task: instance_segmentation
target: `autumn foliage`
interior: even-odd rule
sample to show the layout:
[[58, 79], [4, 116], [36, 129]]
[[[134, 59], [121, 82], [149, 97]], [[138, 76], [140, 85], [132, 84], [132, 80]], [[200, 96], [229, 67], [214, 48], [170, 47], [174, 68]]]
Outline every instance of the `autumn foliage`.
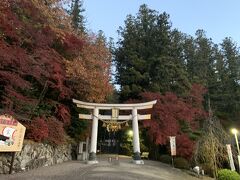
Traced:
[[28, 130], [26, 134], [26, 138], [35, 140], [36, 142], [40, 142], [46, 139], [47, 139], [49, 132], [49, 130], [45, 120], [43, 118], [37, 117], [39, 118], [34, 119], [34, 121], [28, 125], [27, 126]]
[[89, 35], [76, 35], [71, 27], [68, 16], [63, 10], [60, 5], [61, 1], [53, 0], [48, 1], [30, 0], [0, 0], [0, 108], [6, 110], [12, 111], [24, 119], [28, 119], [32, 122], [28, 127], [29, 132], [27, 137], [39, 141], [43, 140], [47, 138], [54, 143], [61, 143], [62, 140], [57, 140], [57, 136], [61, 139], [64, 132], [63, 127], [71, 125], [71, 117], [68, 105], [72, 97], [76, 96], [82, 100], [97, 101], [104, 101], [106, 96], [111, 92], [111, 86], [109, 82], [110, 55], [105, 43]]
[[91, 102], [104, 102], [108, 94], [112, 91], [112, 87], [109, 83], [110, 79], [110, 68], [111, 56], [109, 51], [104, 47], [106, 46], [104, 40], [99, 37], [94, 36], [89, 39], [85, 43], [80, 55], [75, 58], [71, 61], [67, 62], [67, 73], [71, 78], [72, 82], [79, 82], [77, 83], [73, 83], [72, 85], [74, 89], [82, 89], [77, 93], [83, 100]]
[[31, 139], [37, 142], [47, 142], [53, 144], [61, 144], [65, 142], [65, 134], [64, 130], [63, 123], [56, 119], [52, 117], [50, 118], [37, 117], [30, 123], [26, 123], [25, 126], [26, 126], [28, 130], [27, 129], [26, 137], [27, 139]]
[[178, 97], [173, 93], [168, 92], [164, 95], [157, 93], [147, 92], [141, 94], [141, 97], [144, 101], [157, 100], [157, 104], [153, 106], [152, 115], [152, 120], [143, 122], [144, 127], [147, 128], [149, 137], [155, 144], [164, 145], [169, 145], [169, 136], [176, 136], [177, 146], [177, 154], [186, 158], [190, 158], [193, 152], [194, 144], [193, 138], [199, 126], [199, 121], [205, 117], [205, 112], [202, 107], [203, 97], [205, 90], [202, 86], [194, 84], [188, 96], [184, 98]]
[[64, 136], [65, 134], [63, 126], [63, 123], [60, 122], [56, 119], [52, 117], [52, 118], [47, 119], [46, 123], [47, 123], [48, 128], [49, 132], [48, 131], [48, 136], [47, 140], [51, 143], [56, 144], [61, 144], [65, 142], [65, 136]]

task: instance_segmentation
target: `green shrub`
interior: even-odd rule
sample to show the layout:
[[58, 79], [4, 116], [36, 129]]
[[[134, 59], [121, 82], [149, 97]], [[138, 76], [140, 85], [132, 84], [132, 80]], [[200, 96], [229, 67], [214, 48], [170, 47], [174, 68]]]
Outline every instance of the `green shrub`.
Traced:
[[240, 180], [240, 176], [236, 171], [232, 171], [228, 169], [222, 169], [218, 171], [218, 180]]
[[152, 159], [160, 161], [160, 158], [162, 155], [158, 153], [154, 154], [156, 153], [151, 154], [150, 152], [150, 156]]
[[162, 155], [159, 157], [159, 161], [164, 162], [162, 163], [171, 164], [172, 163], [172, 159], [171, 156], [167, 155]]
[[174, 167], [182, 169], [189, 169], [190, 166], [188, 161], [184, 158], [180, 157], [176, 157], [174, 160]]
[[132, 148], [130, 144], [124, 143], [123, 145], [122, 143], [120, 150], [120, 154], [131, 156], [132, 154]]

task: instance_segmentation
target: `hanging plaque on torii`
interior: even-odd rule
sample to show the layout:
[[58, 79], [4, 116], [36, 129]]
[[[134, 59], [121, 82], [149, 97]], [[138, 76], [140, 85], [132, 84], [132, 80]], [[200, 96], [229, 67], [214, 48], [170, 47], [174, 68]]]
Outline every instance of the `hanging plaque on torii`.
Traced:
[[[83, 108], [92, 110], [92, 114], [79, 114], [79, 119], [93, 120], [92, 125], [91, 141], [89, 159], [88, 163], [98, 163], [96, 156], [97, 146], [98, 121], [99, 120], [103, 121], [104, 124], [105, 122], [106, 127], [109, 126], [109, 131], [112, 130], [118, 130], [119, 126], [120, 125], [129, 122], [127, 121], [132, 121], [133, 135], [133, 161], [137, 164], [144, 164], [143, 160], [141, 160], [140, 151], [139, 133], [138, 120], [146, 120], [151, 119], [151, 115], [149, 114], [142, 115], [138, 114], [138, 110], [148, 109], [152, 108], [154, 104], [156, 104], [157, 100], [143, 103], [129, 104], [111, 104], [91, 103], [85, 102], [74, 99], [73, 98], [73, 102], [80, 108]], [[98, 110], [110, 110], [112, 111], [112, 115], [101, 115]], [[119, 111], [121, 111], [122, 110], [131, 110], [132, 113], [128, 115], [119, 115]]]

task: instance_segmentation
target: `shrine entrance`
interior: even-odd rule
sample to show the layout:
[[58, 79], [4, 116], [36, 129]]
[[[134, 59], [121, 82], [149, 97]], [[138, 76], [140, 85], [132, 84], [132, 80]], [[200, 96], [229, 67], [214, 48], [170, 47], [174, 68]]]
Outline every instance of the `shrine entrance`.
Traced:
[[120, 128], [122, 129], [115, 131], [107, 130], [107, 129], [104, 123], [100, 121], [99, 120], [98, 135], [98, 139], [97, 148], [101, 154], [119, 154], [121, 150], [121, 148], [120, 141], [121, 143], [120, 137], [123, 133], [123, 129], [127, 128], [127, 125], [123, 125], [125, 126]]
[[[97, 149], [98, 124], [99, 120], [103, 122], [103, 126], [109, 131], [115, 132], [119, 130], [123, 126], [128, 125], [129, 121], [132, 121], [133, 141], [133, 162], [137, 164], [144, 164], [143, 160], [141, 160], [140, 150], [139, 133], [138, 120], [146, 120], [151, 119], [151, 115], [149, 114], [142, 115], [138, 114], [138, 110], [150, 109], [158, 101], [152, 101], [144, 103], [130, 104], [110, 104], [90, 103], [81, 101], [73, 99], [73, 101], [77, 106], [77, 107], [91, 110], [91, 114], [79, 114], [79, 119], [92, 120], [92, 127], [90, 147], [90, 152], [88, 160], [88, 163], [95, 164], [93, 163], [98, 163], [96, 155]], [[111, 111], [111, 115], [104, 115], [99, 112], [102, 110], [106, 110]], [[128, 115], [120, 115], [119, 111], [129, 111], [132, 112]]]

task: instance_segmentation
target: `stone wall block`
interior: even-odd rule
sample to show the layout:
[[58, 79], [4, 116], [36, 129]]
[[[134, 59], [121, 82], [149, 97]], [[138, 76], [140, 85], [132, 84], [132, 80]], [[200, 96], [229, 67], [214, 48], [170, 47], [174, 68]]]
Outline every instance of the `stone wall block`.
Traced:
[[[25, 141], [23, 145], [22, 151], [16, 153], [15, 158], [13, 165], [13, 173], [18, 172], [24, 171], [37, 168], [40, 167], [46, 166], [50, 166], [56, 164], [63, 163], [61, 162], [72, 160], [71, 153], [71, 145], [68, 144], [59, 146], [54, 146], [47, 144], [37, 143], [26, 141]], [[11, 153], [0, 153], [0, 174], [7, 174], [9, 171], [11, 159]]]

